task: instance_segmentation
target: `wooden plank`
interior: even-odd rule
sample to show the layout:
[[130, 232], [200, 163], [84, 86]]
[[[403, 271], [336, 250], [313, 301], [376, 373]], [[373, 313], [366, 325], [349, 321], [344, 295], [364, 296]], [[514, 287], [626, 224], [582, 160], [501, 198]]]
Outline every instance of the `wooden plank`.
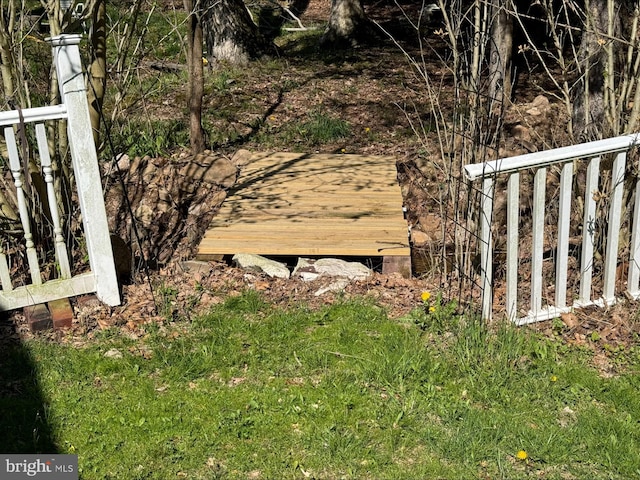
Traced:
[[267, 255], [321, 255], [406, 257], [410, 260], [407, 226], [402, 210], [402, 198], [397, 180], [396, 162], [392, 157], [366, 157], [355, 155], [283, 153], [270, 154], [259, 153], [252, 156], [244, 167], [236, 185], [230, 192], [220, 211], [214, 218], [199, 247], [198, 258], [211, 258], [222, 254], [251, 253]]
[[251, 253], [247, 249], [264, 251], [277, 249], [285, 254], [287, 249], [308, 246], [318, 248], [326, 246], [327, 249], [363, 249], [369, 251], [371, 255], [383, 255], [382, 250], [393, 249], [408, 253], [407, 243], [396, 242], [393, 238], [385, 238], [374, 241], [365, 239], [359, 240], [348, 238], [341, 239], [322, 237], [299, 237], [285, 243], [280, 238], [275, 237], [266, 238], [261, 235], [254, 237], [216, 238], [207, 237], [201, 241], [201, 251], [208, 248], [212, 254], [216, 248], [220, 248], [220, 253]]
[[0, 311], [5, 311], [20, 308], [31, 305], [44, 303], [62, 298], [70, 297], [95, 292], [96, 286], [96, 276], [92, 273], [86, 273], [75, 276], [70, 279], [61, 279], [53, 280], [37, 285], [29, 285], [17, 287], [10, 291], [0, 291]]
[[[251, 204], [256, 201], [264, 201], [265, 194], [269, 196], [269, 200], [284, 202], [289, 200], [317, 202], [317, 199], [323, 199], [323, 204], [334, 205], [338, 205], [345, 204], [347, 199], [360, 199], [369, 202], [394, 202], [398, 200], [396, 196], [392, 195], [387, 192], [372, 192], [346, 191], [336, 188], [326, 192], [315, 190], [311, 191], [302, 189], [296, 189], [292, 186], [292, 188], [284, 188], [272, 191], [258, 190], [261, 195], [259, 198], [257, 194], [249, 195], [245, 195], [231, 191], [230, 195], [238, 197], [233, 202], [240, 204]], [[395, 208], [399, 208], [399, 205], [392, 204]], [[345, 185], [341, 188], [344, 190]], [[312, 199], [309, 195], [313, 195]]]
[[214, 259], [221, 255], [234, 255], [240, 253], [248, 253], [260, 255], [285, 256], [352, 256], [375, 257], [400, 256], [410, 258], [409, 249], [405, 247], [373, 248], [369, 245], [361, 246], [350, 244], [341, 244], [330, 245], [326, 243], [318, 245], [310, 244], [287, 245], [285, 249], [282, 244], [265, 244], [257, 242], [255, 243], [239, 243], [231, 245], [218, 245], [208, 246], [203, 243], [197, 253], [197, 259], [204, 260]]
[[[355, 227], [355, 223], [360, 223], [365, 224], [369, 223], [382, 226], [386, 223], [391, 223], [392, 216], [386, 212], [380, 212], [380, 214], [352, 211], [336, 211], [333, 216], [329, 211], [322, 212], [301, 211], [278, 212], [277, 210], [249, 211], [238, 210], [231, 213], [223, 214], [224, 216], [211, 223], [211, 228], [216, 226], [235, 225], [239, 225], [258, 222], [269, 224], [273, 223], [290, 224], [302, 223], [302, 222], [313, 219], [319, 221], [326, 220], [327, 225], [333, 225], [332, 220], [335, 219], [337, 223], [342, 222], [351, 225]], [[402, 218], [401, 214], [397, 214], [398, 217]]]
[[393, 218], [389, 216], [382, 216], [382, 218], [377, 218], [372, 216], [366, 217], [356, 217], [352, 215], [341, 216], [337, 215], [333, 218], [328, 216], [320, 217], [313, 217], [313, 212], [308, 212], [294, 217], [288, 216], [271, 217], [263, 213], [254, 213], [248, 214], [243, 218], [234, 218], [222, 219], [212, 222], [211, 227], [212, 229], [217, 227], [236, 228], [240, 229], [245, 228], [255, 230], [257, 224], [260, 224], [260, 229], [279, 228], [285, 228], [290, 227], [295, 228], [299, 228], [312, 219], [315, 225], [311, 226], [307, 226], [307, 228], [321, 229], [328, 230], [334, 228], [340, 228], [341, 226], [355, 228], [396, 228], [406, 232], [406, 225], [399, 223], [394, 223]]
[[[260, 233], [261, 237], [266, 238], [270, 236], [282, 239], [282, 234], [284, 231], [288, 235], [293, 235], [298, 237], [311, 236], [319, 238], [334, 238], [339, 235], [344, 235], [352, 232], [353, 228], [335, 228], [330, 231], [326, 230], [317, 229], [307, 226], [300, 226], [284, 225], [280, 227], [267, 228], [266, 225], [256, 229], [256, 226], [236, 225], [238, 226], [215, 228], [207, 231], [204, 238], [219, 238], [223, 237], [232, 238], [236, 237], [241, 238], [254, 234]], [[404, 234], [406, 242], [407, 233], [396, 229], [380, 229], [373, 225], [366, 228], [360, 228], [360, 232], [366, 232], [367, 236], [374, 235], [379, 232], [377, 238], [388, 235], [395, 236], [399, 234]]]

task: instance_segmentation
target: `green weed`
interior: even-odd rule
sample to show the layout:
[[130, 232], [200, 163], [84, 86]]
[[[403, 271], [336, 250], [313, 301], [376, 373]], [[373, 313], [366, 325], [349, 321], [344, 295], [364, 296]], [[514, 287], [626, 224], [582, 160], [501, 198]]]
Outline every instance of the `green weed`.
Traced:
[[310, 118], [301, 123], [292, 124], [286, 125], [280, 135], [284, 142], [302, 143], [303, 145], [315, 146], [348, 137], [350, 133], [350, 126], [348, 122], [334, 117], [321, 111], [311, 113]]
[[141, 157], [147, 155], [153, 158], [167, 155], [176, 148], [188, 144], [188, 129], [182, 120], [156, 120], [147, 122], [143, 121], [130, 120], [118, 129], [111, 131], [111, 138], [116, 152], [125, 152], [132, 158], [137, 156]]

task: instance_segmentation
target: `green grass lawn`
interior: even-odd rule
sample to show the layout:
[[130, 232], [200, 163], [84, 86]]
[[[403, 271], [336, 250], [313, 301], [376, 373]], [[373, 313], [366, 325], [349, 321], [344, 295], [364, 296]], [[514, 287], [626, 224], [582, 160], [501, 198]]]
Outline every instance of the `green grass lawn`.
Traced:
[[[195, 321], [148, 325], [142, 338], [133, 339], [118, 330], [106, 331], [79, 347], [37, 339], [23, 345], [35, 365], [43, 407], [42, 414], [59, 453], [77, 453], [82, 479], [258, 478], [489, 479], [501, 478], [624, 479], [640, 477], [640, 378], [637, 374], [637, 351], [627, 352], [625, 374], [604, 379], [590, 366], [587, 352], [512, 326], [488, 328], [470, 318], [456, 317], [438, 306], [432, 314], [419, 311], [401, 320], [391, 319], [376, 305], [362, 301], [347, 301], [314, 312], [304, 307], [281, 310], [265, 303], [255, 292], [230, 299]], [[0, 413], [4, 414], [26, 399], [14, 397], [4, 399]]]

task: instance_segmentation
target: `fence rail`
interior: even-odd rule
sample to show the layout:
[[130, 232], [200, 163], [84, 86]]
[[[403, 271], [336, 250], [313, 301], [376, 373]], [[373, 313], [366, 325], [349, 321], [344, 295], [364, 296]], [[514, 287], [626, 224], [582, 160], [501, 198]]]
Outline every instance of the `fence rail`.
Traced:
[[[119, 305], [120, 298], [102, 191], [102, 187], [89, 115], [87, 98], [78, 45], [80, 40], [80, 35], [62, 35], [50, 39], [63, 104], [59, 105], [0, 112], [0, 126], [4, 128], [4, 134], [10, 168], [15, 189], [13, 193], [17, 201], [31, 284], [16, 286], [12, 282], [10, 260], [0, 244], [0, 311], [9, 310], [77, 295], [95, 292], [100, 300], [110, 305]], [[73, 276], [63, 233], [63, 226], [59, 210], [60, 200], [54, 187], [54, 176], [44, 121], [66, 120], [72, 162], [89, 261], [90, 271]], [[51, 225], [54, 237], [52, 241], [57, 269], [57, 278], [43, 282], [39, 261], [39, 257], [32, 234], [32, 217], [35, 213], [27, 196], [31, 188], [29, 182], [25, 182], [25, 167], [29, 161], [19, 147], [14, 130], [23, 132], [21, 142], [25, 142], [28, 127], [36, 140], [41, 173], [45, 186], [38, 203], [48, 207], [48, 220]]]
[[[505, 305], [507, 317], [518, 325], [554, 318], [573, 309], [590, 305], [610, 305], [616, 301], [616, 285], [620, 260], [618, 254], [622, 213], [626, 206], [623, 201], [627, 152], [640, 142], [640, 134], [633, 134], [478, 164], [464, 166], [465, 177], [472, 182], [482, 181], [480, 208], [480, 269], [482, 293], [482, 317], [489, 320], [493, 313], [493, 272], [494, 268], [493, 229], [500, 227], [493, 224], [496, 179], [502, 175], [508, 176], [507, 184]], [[520, 226], [520, 172], [534, 168], [532, 208], [530, 306], [528, 313], [521, 317], [518, 303]], [[554, 166], [561, 167], [559, 188], [557, 234], [555, 248], [555, 298], [543, 307], [543, 260], [545, 233], [545, 214], [548, 210], [546, 192], [548, 168]], [[579, 264], [579, 294], [569, 303], [567, 297], [568, 265], [574, 170], [574, 162], [587, 162], [582, 222], [581, 254]], [[626, 291], [633, 299], [640, 296], [640, 180], [631, 187], [635, 189], [634, 210], [631, 217], [631, 236]], [[594, 269], [594, 241], [598, 227], [596, 194], [608, 196], [609, 204], [606, 232], [601, 233], [606, 236], [601, 296], [595, 297], [592, 293]], [[609, 189], [601, 192], [601, 159], [606, 155], [613, 155]]]

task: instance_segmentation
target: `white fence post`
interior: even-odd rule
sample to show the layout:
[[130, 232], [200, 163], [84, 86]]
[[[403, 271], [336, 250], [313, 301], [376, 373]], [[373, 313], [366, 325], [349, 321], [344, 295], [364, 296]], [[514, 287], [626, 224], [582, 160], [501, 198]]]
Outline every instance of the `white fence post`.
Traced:
[[96, 279], [96, 294], [101, 301], [109, 305], [120, 305], [120, 299], [117, 278], [104, 203], [96, 150], [94, 142], [86, 95], [85, 81], [82, 68], [78, 45], [81, 39], [81, 35], [61, 35], [48, 39], [53, 48], [53, 55], [59, 82], [61, 95], [67, 110], [69, 142], [77, 187], [88, 252], [90, 267]]

